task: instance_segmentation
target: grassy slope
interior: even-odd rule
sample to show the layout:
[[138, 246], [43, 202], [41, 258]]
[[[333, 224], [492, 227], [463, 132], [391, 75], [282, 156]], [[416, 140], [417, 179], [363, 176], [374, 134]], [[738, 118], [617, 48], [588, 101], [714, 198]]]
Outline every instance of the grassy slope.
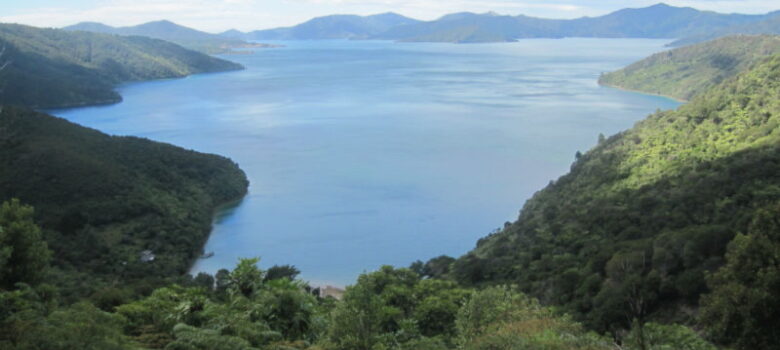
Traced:
[[5, 70], [0, 73], [0, 104], [12, 104], [36, 107], [58, 107], [117, 102], [122, 98], [112, 89], [118, 82], [182, 77], [190, 74], [241, 69], [240, 65], [186, 49], [161, 40], [139, 37], [121, 37], [112, 35], [83, 32], [72, 32], [54, 29], [42, 29], [20, 25], [0, 24], [0, 46], [6, 47], [6, 53], [2, 59], [11, 62]]
[[[627, 326], [633, 317], [686, 319], [706, 288], [703, 276], [722, 264], [725, 247], [735, 233], [745, 231], [756, 210], [780, 201], [780, 78], [780, 56], [773, 56], [754, 67], [699, 95], [678, 110], [654, 114], [631, 129], [606, 140], [573, 163], [571, 172], [539, 192], [525, 204], [518, 220], [500, 232], [481, 240], [476, 249], [456, 262], [453, 273], [460, 281], [473, 284], [514, 283], [546, 302], [559, 304], [595, 328], [603, 331]], [[629, 302], [642, 300], [639, 311], [627, 313]]]
[[599, 80], [601, 84], [625, 89], [673, 97], [677, 99], [686, 100], [741, 72], [759, 60], [780, 52], [780, 36], [733, 36], [657, 54], [617, 71], [603, 75]]
[[[111, 136], [50, 116], [21, 108], [5, 107], [0, 114], [0, 201], [15, 198], [35, 207], [37, 219], [47, 231], [47, 239], [55, 254], [55, 262], [62, 270], [83, 272], [83, 277], [71, 278], [61, 277], [81, 294], [87, 294], [104, 281], [116, 279], [128, 281], [177, 275], [185, 272], [200, 251], [210, 231], [213, 212], [217, 206], [240, 198], [245, 194], [248, 183], [244, 174], [235, 163], [224, 157], [204, 154], [140, 138]], [[144, 263], [139, 260], [139, 252], [150, 248], [158, 257], [153, 263]]]

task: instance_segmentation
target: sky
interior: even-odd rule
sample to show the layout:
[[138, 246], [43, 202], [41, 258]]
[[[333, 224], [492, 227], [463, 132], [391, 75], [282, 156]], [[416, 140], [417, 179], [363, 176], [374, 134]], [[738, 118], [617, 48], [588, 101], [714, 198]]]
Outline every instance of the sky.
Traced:
[[[431, 20], [448, 13], [467, 11], [479, 13], [493, 11], [501, 14], [516, 15], [523, 14], [531, 16], [550, 18], [573, 18], [585, 16], [598, 16], [626, 7], [646, 7], [662, 0], [0, 0], [0, 22], [25, 24], [43, 27], [60, 27], [84, 21], [95, 21], [114, 26], [134, 25], [154, 20], [167, 19], [183, 25], [210, 32], [219, 32], [229, 29], [238, 29], [244, 31], [294, 25], [315, 17], [332, 14], [350, 14], [367, 15], [392, 11], [407, 16], [423, 20]], [[738, 13], [757, 14], [780, 10], [780, 0], [665, 0], [668, 5], [685, 6], [725, 13]]]

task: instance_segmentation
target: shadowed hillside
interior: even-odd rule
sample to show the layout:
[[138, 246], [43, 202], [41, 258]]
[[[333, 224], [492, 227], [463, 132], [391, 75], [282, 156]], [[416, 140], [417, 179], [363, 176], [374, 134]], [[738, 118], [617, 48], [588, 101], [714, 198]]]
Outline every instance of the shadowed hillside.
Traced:
[[[20, 108], [4, 107], [0, 117], [0, 202], [16, 197], [23, 203], [36, 206], [36, 219], [46, 231], [47, 243], [54, 253], [53, 258], [56, 267], [67, 272], [54, 275], [71, 292], [86, 296], [103, 283], [114, 281], [150, 280], [184, 274], [199, 253], [209, 234], [214, 210], [221, 205], [241, 198], [246, 193], [247, 179], [235, 163], [224, 157], [204, 154], [140, 138], [111, 136], [54, 117]], [[150, 250], [155, 257], [153, 262], [144, 262], [141, 255], [143, 250]]]

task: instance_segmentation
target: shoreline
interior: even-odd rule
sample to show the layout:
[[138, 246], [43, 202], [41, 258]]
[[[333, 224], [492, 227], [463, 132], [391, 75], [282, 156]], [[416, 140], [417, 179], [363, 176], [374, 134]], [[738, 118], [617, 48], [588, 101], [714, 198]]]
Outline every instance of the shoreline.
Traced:
[[600, 86], [614, 89], [622, 91], [635, 93], [639, 93], [647, 95], [661, 97], [670, 99], [683, 104], [690, 102], [690, 100], [686, 100], [682, 99], [672, 96], [661, 94], [656, 93], [652, 93], [640, 90], [623, 87], [606, 83], [603, 83], [600, 79], [596, 82]]
[[57, 111], [81, 108], [108, 106], [123, 102], [125, 98], [117, 91], [124, 86], [129, 84], [184, 79], [192, 76], [204, 74], [213, 74], [226, 73], [246, 70], [246, 67], [236, 62], [228, 61], [237, 65], [231, 68], [216, 70], [209, 70], [176, 76], [147, 79], [122, 81], [114, 84], [110, 90], [118, 96], [113, 99], [77, 102], [58, 105], [44, 106], [32, 106], [28, 107], [37, 111], [52, 114], [56, 113]]
[[249, 184], [241, 197], [216, 205], [212, 210], [211, 217], [211, 222], [209, 226], [208, 233], [205, 238], [205, 239], [196, 252], [197, 254], [193, 256], [184, 275], [191, 275], [195, 266], [205, 252], [205, 248], [214, 230], [217, 221], [221, 214], [231, 209], [238, 208], [249, 194]]

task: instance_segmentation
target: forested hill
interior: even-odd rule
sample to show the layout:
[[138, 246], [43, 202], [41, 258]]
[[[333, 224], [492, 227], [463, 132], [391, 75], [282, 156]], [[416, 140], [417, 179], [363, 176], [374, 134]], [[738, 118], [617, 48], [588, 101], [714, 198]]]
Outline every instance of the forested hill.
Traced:
[[686, 100], [743, 71], [760, 60], [772, 55], [780, 53], [780, 36], [749, 36], [742, 35], [728, 37], [656, 54], [620, 70], [602, 75], [599, 80], [600, 84], [648, 93], [663, 95], [679, 99]]
[[[205, 154], [139, 138], [110, 136], [51, 116], [16, 107], [4, 107], [0, 113], [0, 202], [15, 198], [36, 208], [36, 222], [42, 226], [58, 272], [53, 273], [48, 282], [62, 285], [67, 294], [89, 295], [102, 286], [124, 281], [123, 288], [132, 288], [134, 281], [148, 282], [185, 273], [200, 251], [210, 232], [213, 214], [217, 206], [239, 199], [245, 194], [248, 183], [244, 174], [235, 163], [224, 157]], [[155, 257], [154, 261], [144, 262], [141, 255], [144, 250], [150, 250]]]
[[298, 25], [290, 27], [254, 31], [241, 35], [245, 38], [260, 40], [301, 40], [324, 39], [365, 39], [386, 31], [391, 28], [420, 22], [419, 21], [393, 13], [386, 13], [368, 16], [346, 15], [334, 15], [314, 18]]
[[[453, 274], [460, 282], [472, 285], [514, 283], [547, 303], [558, 304], [599, 331], [627, 328], [632, 319], [671, 319], [692, 321], [703, 293], [713, 292], [706, 301], [702, 321], [715, 339], [726, 342], [742, 342], [740, 348], [775, 348], [780, 304], [773, 289], [780, 283], [780, 227], [777, 222], [780, 195], [780, 56], [774, 56], [697, 96], [677, 110], [655, 113], [629, 130], [599, 142], [596, 147], [577, 158], [568, 173], [533, 196], [523, 208], [517, 221], [479, 242], [476, 249], [455, 262]], [[738, 233], [746, 233], [729, 246], [729, 265], [706, 283], [705, 277], [724, 265], [727, 246]]]
[[193, 73], [213, 72], [242, 69], [241, 65], [182, 48], [177, 45], [160, 40], [141, 37], [123, 37], [112, 35], [83, 32], [73, 32], [56, 29], [45, 29], [13, 24], [0, 24], [0, 47], [4, 48], [0, 66], [8, 64], [0, 74], [0, 105], [21, 105], [40, 108], [60, 107], [119, 102], [122, 98], [112, 89], [120, 82], [183, 77]]
[[231, 48], [237, 48], [251, 46], [251, 44], [239, 39], [224, 37], [219, 35], [204, 32], [183, 26], [177, 24], [166, 20], [160, 20], [127, 27], [113, 27], [99, 23], [91, 22], [84, 22], [62, 28], [65, 30], [74, 31], [82, 31], [130, 36], [142, 36], [169, 41], [190, 49], [212, 54], [229, 52]]

